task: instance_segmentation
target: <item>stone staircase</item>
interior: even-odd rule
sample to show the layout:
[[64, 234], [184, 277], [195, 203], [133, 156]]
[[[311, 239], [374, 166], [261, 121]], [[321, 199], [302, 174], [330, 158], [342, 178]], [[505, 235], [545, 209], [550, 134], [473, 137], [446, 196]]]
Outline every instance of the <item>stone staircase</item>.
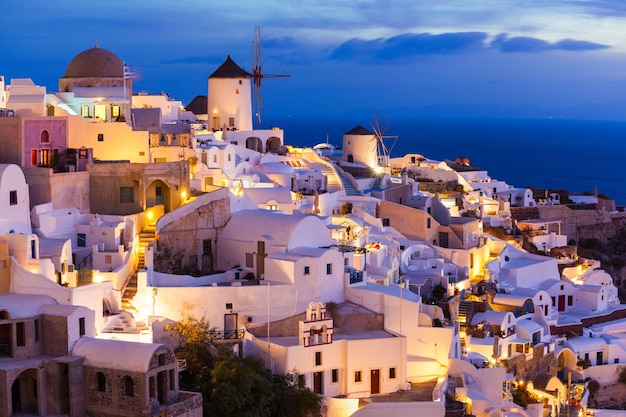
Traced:
[[[138, 249], [136, 271], [144, 270], [145, 266], [145, 248], [156, 238], [155, 228], [155, 224], [149, 224], [140, 232], [139, 239], [139, 245]], [[132, 304], [131, 301], [136, 294], [137, 290], [137, 273], [134, 272], [128, 282], [124, 290], [122, 298], [122, 309], [128, 311], [136, 313], [136, 310]]]
[[355, 188], [351, 181], [349, 179], [342, 175], [340, 178], [344, 190], [346, 194], [346, 196], [360, 196], [363, 194], [356, 188]]
[[327, 188], [328, 192], [336, 192], [342, 190], [342, 183], [341, 179], [331, 164], [326, 162], [318, 162], [316, 163], [311, 163], [311, 165], [322, 173], [327, 179]]

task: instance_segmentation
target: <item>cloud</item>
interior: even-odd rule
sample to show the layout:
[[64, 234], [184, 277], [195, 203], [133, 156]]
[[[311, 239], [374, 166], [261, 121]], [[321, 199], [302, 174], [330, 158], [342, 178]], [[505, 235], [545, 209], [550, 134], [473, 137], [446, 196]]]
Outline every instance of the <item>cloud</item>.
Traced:
[[505, 53], [537, 53], [554, 50], [577, 51], [586, 51], [606, 49], [610, 47], [608, 45], [573, 39], [565, 39], [552, 43], [538, 38], [517, 36], [509, 38], [506, 33], [501, 33], [490, 43], [491, 47]]
[[334, 49], [330, 56], [331, 59], [342, 60], [358, 59], [373, 60], [390, 60], [407, 58], [412, 56], [442, 54], [455, 54], [483, 48], [488, 34], [482, 32], [457, 32], [433, 35], [429, 33], [413, 34], [407, 33], [392, 37], [369, 40], [354, 38], [342, 44]]
[[587, 41], [572, 39], [565, 39], [555, 42], [550, 42], [539, 38], [523, 36], [510, 37], [505, 33], [498, 34], [495, 39], [489, 43], [487, 42], [488, 34], [484, 32], [453, 32], [449, 33], [435, 34], [427, 33], [415, 34], [407, 33], [387, 38], [378, 38], [369, 40], [358, 38], [353, 38], [341, 44], [330, 53], [330, 58], [339, 61], [383, 62], [410, 58], [418, 56], [459, 54], [463, 53], [492, 50], [508, 53], [522, 52], [527, 53], [537, 53], [556, 50], [573, 51], [588, 51], [606, 49], [610, 46]]

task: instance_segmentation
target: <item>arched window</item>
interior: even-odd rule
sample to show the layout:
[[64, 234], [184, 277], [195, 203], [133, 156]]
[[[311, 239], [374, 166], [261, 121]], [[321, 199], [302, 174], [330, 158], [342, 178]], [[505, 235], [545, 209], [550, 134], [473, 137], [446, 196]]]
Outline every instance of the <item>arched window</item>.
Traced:
[[134, 394], [134, 383], [133, 378], [127, 375], [125, 376], [124, 377], [124, 392], [126, 396], [133, 396]]
[[41, 133], [40, 138], [41, 143], [50, 143], [50, 136], [49, 131], [48, 131], [44, 129]]
[[97, 388], [98, 392], [106, 392], [106, 379], [105, 375], [101, 372], [97, 372], [96, 374], [96, 378]]

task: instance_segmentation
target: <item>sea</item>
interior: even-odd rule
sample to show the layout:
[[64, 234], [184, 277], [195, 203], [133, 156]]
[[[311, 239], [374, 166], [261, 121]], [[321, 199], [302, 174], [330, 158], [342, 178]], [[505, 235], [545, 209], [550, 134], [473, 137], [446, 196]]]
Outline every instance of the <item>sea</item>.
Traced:
[[[525, 119], [433, 119], [407, 118], [394, 120], [392, 116], [386, 118], [384, 126], [379, 120], [378, 125], [385, 136], [397, 136], [397, 140], [392, 138], [384, 139], [392, 157], [398, 157], [410, 153], [416, 153], [435, 160], [469, 158], [471, 165], [486, 170], [492, 179], [502, 180], [515, 187], [526, 187], [556, 190], [566, 190], [571, 194], [593, 193], [596, 188], [599, 194], [615, 200], [617, 205], [626, 205], [626, 121], [576, 120], [549, 118]], [[326, 142], [341, 148], [344, 133], [359, 125], [372, 131], [376, 123], [374, 119], [343, 118], [339, 119], [300, 119], [295, 117], [273, 118], [272, 125], [284, 129], [284, 140], [287, 145], [300, 146], [312, 146]]]

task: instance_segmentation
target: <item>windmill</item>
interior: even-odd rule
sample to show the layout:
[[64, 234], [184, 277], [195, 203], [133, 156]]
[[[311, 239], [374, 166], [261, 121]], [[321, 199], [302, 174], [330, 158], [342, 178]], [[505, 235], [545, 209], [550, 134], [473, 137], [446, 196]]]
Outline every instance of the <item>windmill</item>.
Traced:
[[[374, 121], [370, 124], [374, 132], [374, 137], [369, 141], [376, 141], [375, 147], [376, 157], [376, 170], [386, 171], [389, 166], [389, 158], [394, 146], [397, 141], [398, 137], [397, 135], [385, 135], [385, 132], [388, 126], [388, 122], [386, 122], [384, 116], [382, 118], [380, 122], [379, 121], [375, 112], [374, 115]], [[385, 139], [393, 139], [393, 143], [388, 148], [385, 143]]]
[[256, 110], [257, 124], [261, 124], [261, 110], [263, 109], [263, 105], [261, 97], [261, 86], [266, 84], [265, 83], [264, 79], [269, 78], [289, 78], [291, 75], [263, 74], [262, 69], [264, 62], [261, 55], [262, 40], [259, 26], [255, 27], [255, 34], [252, 45], [252, 74], [256, 96]]

